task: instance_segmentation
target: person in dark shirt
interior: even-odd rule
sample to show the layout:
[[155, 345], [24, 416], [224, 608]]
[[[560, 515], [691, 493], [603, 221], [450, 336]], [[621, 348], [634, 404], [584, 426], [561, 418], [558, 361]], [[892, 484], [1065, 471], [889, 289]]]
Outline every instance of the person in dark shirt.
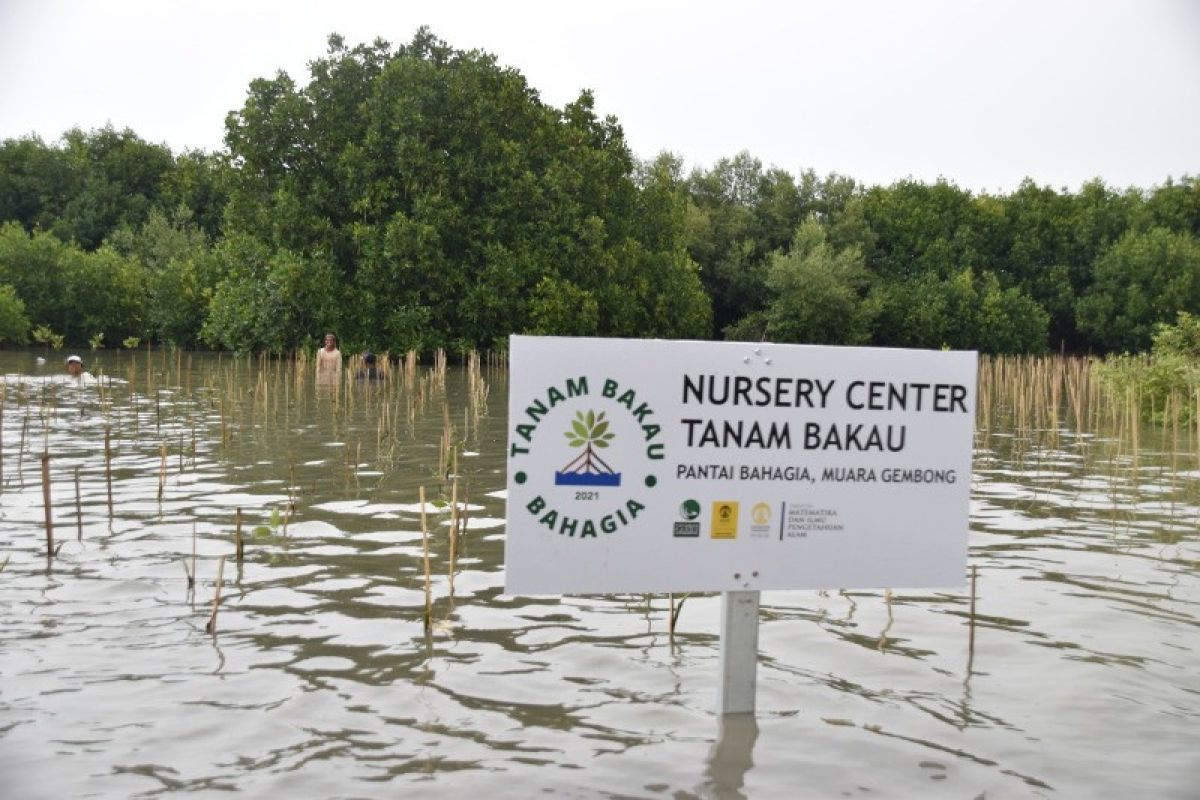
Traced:
[[360, 380], [375, 381], [381, 381], [385, 379], [385, 374], [376, 366], [376, 357], [373, 352], [367, 351], [363, 358], [363, 367], [356, 373], [356, 379]]

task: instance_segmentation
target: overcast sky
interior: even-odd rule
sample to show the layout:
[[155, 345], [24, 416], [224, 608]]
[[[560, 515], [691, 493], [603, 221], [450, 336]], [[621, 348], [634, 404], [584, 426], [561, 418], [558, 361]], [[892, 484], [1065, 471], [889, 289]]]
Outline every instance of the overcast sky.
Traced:
[[611, 0], [607, 3], [423, 0], [308, 2], [301, 0], [94, 0], [0, 0], [0, 139], [35, 133], [52, 142], [71, 126], [94, 128], [109, 123], [174, 148], [221, 149], [224, 116], [242, 104], [249, 81], [284, 69], [303, 85], [308, 61], [324, 54], [327, 34], [339, 31], [351, 45], [381, 37], [395, 44], [408, 42], [423, 23], [456, 49], [483, 49], [521, 71], [545, 101], [559, 107], [590, 87], [601, 113], [616, 115], [635, 154], [646, 159], [667, 149], [702, 167], [746, 149], [767, 165], [845, 174], [869, 183], [946, 178], [970, 190], [1010, 191], [1024, 178], [1072, 190], [1094, 176], [1117, 186], [1153, 186], [1170, 177], [1200, 174], [1200, 0], [925, 0], [809, 2]]

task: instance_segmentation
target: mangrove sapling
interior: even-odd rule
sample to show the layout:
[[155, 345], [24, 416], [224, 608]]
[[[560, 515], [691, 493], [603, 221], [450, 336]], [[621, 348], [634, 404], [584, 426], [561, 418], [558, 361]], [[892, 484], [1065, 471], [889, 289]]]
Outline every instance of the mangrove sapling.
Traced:
[[106, 427], [104, 430], [104, 484], [107, 488], [108, 494], [108, 522], [112, 525], [113, 519], [113, 449], [112, 442], [113, 428]]
[[222, 555], [219, 559], [218, 566], [218, 571], [216, 583], [212, 610], [210, 618], [205, 628], [206, 633], [213, 635], [216, 633], [216, 625], [223, 581], [223, 574], [226, 556]]
[[674, 593], [668, 593], [669, 605], [668, 629], [669, 639], [673, 642], [678, 619], [683, 607], [684, 601], [690, 596], [688, 592], [681, 595], [680, 596], [677, 604]]
[[4, 480], [4, 450], [3, 452], [4, 411], [7, 391], [6, 382], [0, 380], [0, 492], [3, 492]]
[[[191, 568], [187, 570], [188, 586], [189, 590], [194, 590], [196, 578], [197, 554], [197, 537], [196, 522], [192, 523], [192, 535], [191, 539], [192, 545]], [[187, 565], [185, 561], [185, 570]]]
[[432, 603], [429, 546], [429, 532], [427, 523], [425, 490], [423, 486], [419, 488], [419, 496], [423, 551], [424, 574], [425, 578], [424, 589], [424, 629], [427, 634], [430, 632], [432, 623]]
[[158, 479], [157, 501], [161, 504], [163, 498], [167, 471], [168, 455], [167, 447], [165, 441], [160, 443], [160, 467]]
[[29, 425], [30, 416], [28, 410], [23, 420], [18, 452], [18, 478], [23, 486], [23, 464], [25, 447]]
[[241, 565], [244, 557], [244, 540], [242, 528], [242, 510], [240, 507], [235, 509], [235, 552], [237, 564]]
[[80, 481], [80, 467], [76, 466], [74, 472], [75, 503], [76, 505], [77, 531], [77, 541], [82, 541], [82, 511]]
[[970, 600], [969, 623], [968, 659], [966, 672], [968, 680], [972, 673], [972, 669], [975, 647], [976, 613], [977, 585], [978, 569], [978, 565], [971, 565], [971, 591]]
[[52, 558], [55, 552], [54, 548], [50, 472], [50, 457], [48, 452], [43, 452], [41, 459], [41, 468], [47, 549], [47, 559]]
[[448, 580], [450, 597], [454, 597], [454, 584], [457, 556], [459, 511], [458, 506], [458, 479], [456, 474], [452, 480], [451, 495], [449, 541], [449, 559]]

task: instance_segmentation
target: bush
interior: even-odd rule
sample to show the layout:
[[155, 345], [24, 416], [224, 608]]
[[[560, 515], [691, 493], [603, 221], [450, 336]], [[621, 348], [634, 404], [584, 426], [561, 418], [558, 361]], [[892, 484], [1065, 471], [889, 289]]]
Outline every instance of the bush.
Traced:
[[28, 340], [30, 321], [25, 311], [25, 305], [17, 295], [15, 289], [9, 285], [0, 284], [0, 343], [25, 344]]
[[1142, 418], [1161, 423], [1173, 409], [1177, 409], [1180, 421], [1194, 421], [1196, 413], [1196, 396], [1200, 389], [1200, 318], [1186, 312], [1180, 312], [1174, 325], [1160, 324], [1153, 336], [1152, 352], [1148, 354], [1110, 356], [1096, 366], [1098, 376], [1110, 393], [1119, 398], [1129, 397], [1137, 404]]

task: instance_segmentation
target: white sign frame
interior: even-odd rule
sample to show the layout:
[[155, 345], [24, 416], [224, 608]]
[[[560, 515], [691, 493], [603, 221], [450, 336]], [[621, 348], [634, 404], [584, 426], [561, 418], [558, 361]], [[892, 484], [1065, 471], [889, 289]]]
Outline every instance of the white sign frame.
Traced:
[[506, 594], [568, 594], [886, 587], [901, 588], [962, 586], [965, 576], [977, 366], [975, 352], [715, 342], [513, 336], [510, 341]]

